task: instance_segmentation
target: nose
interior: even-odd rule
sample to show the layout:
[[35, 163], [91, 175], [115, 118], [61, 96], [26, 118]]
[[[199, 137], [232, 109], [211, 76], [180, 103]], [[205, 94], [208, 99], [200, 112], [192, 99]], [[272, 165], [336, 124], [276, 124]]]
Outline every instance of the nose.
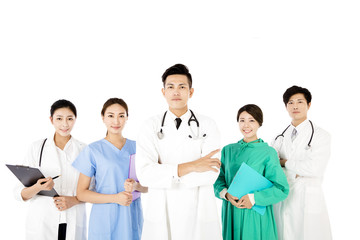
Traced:
[[120, 123], [120, 118], [118, 117], [117, 116], [114, 120], [116, 124]]
[[176, 96], [178, 96], [180, 93], [179, 89], [175, 88], [177, 89], [174, 89], [173, 94]]
[[68, 122], [69, 121], [65, 119], [63, 122], [63, 126], [65, 127], [69, 126]]

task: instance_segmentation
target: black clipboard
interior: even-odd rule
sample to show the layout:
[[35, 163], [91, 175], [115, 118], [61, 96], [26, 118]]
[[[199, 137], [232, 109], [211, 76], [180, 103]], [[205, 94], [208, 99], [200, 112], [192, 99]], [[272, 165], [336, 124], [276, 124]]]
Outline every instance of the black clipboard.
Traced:
[[[25, 187], [29, 187], [33, 185], [37, 182], [37, 180], [41, 178], [45, 178], [44, 176], [38, 168], [34, 168], [26, 166], [18, 165], [12, 165], [6, 164], [6, 165], [10, 170], [20, 181]], [[50, 191], [46, 191], [44, 190], [39, 192], [38, 195], [53, 197], [59, 196], [57, 192], [56, 192], [54, 188], [53, 187]]]

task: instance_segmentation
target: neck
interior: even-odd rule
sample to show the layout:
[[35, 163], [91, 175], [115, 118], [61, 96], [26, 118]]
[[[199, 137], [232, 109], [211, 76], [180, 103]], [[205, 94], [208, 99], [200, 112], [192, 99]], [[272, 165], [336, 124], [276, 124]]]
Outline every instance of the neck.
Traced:
[[63, 150], [68, 141], [70, 140], [71, 136], [72, 135], [69, 135], [65, 137], [60, 135], [61, 134], [55, 133], [54, 137], [54, 141], [56, 146]]
[[295, 127], [296, 127], [306, 120], [308, 118], [303, 118], [305, 119], [296, 119], [298, 120], [293, 119], [292, 121], [292, 125]]
[[169, 109], [175, 116], [180, 117], [185, 114], [188, 110], [188, 107], [186, 106], [183, 108], [179, 109], [175, 109], [169, 108]]
[[104, 138], [113, 143], [119, 143], [123, 141], [124, 139], [124, 138], [121, 133], [119, 134], [114, 134], [108, 133], [106, 137]]
[[250, 138], [245, 138], [244, 136], [244, 142], [248, 143], [254, 141], [258, 139], [257, 136], [254, 136]]

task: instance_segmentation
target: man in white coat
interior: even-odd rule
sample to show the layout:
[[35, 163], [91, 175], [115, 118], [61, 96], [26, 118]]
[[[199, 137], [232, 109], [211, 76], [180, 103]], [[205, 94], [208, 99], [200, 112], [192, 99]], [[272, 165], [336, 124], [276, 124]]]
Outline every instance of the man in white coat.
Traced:
[[330, 157], [330, 135], [326, 131], [315, 125], [311, 121], [307, 119], [307, 113], [311, 105], [311, 93], [305, 88], [294, 86], [286, 90], [283, 96], [283, 100], [287, 110], [292, 120], [291, 124], [274, 140], [273, 146], [278, 152], [281, 164], [287, 177], [290, 188], [289, 197], [282, 202], [274, 206], [275, 217], [278, 231], [279, 240], [325, 240], [332, 239], [329, 219], [322, 189], [322, 182], [326, 166]]
[[204, 239], [211, 240], [221, 239], [221, 230], [213, 189], [213, 184], [217, 178], [219, 172], [220, 162], [217, 157], [220, 146], [220, 136], [215, 122], [209, 118], [193, 112], [188, 107], [188, 100], [193, 96], [192, 79], [186, 65], [176, 64], [166, 70], [162, 77], [163, 85], [162, 92], [169, 106], [168, 110], [164, 113], [149, 119], [141, 130], [137, 142], [136, 170], [138, 178], [142, 185], [149, 187], [145, 212], [142, 239], [147, 240], [200, 240]]

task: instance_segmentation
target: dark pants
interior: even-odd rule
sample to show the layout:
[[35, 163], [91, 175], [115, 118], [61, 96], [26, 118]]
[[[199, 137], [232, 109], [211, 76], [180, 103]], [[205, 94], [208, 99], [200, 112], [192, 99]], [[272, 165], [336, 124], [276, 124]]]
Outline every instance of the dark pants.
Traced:
[[66, 238], [66, 230], [67, 224], [65, 223], [61, 223], [63, 224], [59, 224], [58, 235], [58, 240], [65, 240]]

